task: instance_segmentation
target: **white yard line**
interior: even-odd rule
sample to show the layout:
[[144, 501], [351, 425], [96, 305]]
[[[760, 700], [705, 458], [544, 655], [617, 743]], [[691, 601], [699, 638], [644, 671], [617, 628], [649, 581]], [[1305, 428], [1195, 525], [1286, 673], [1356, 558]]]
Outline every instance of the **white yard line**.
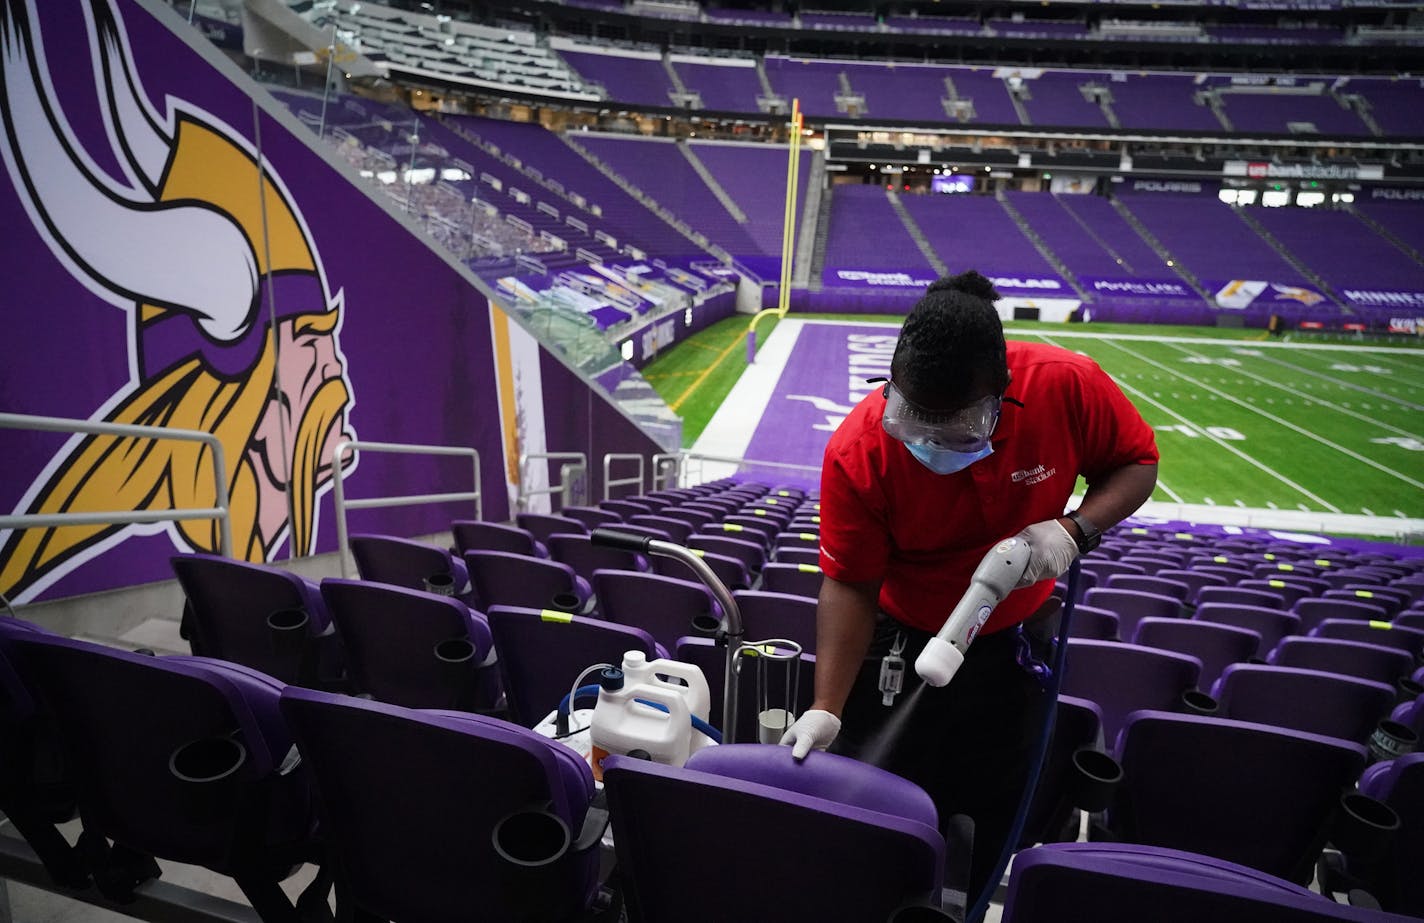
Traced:
[[[1331, 402], [1301, 393], [1288, 386], [1246, 370], [1243, 365], [1233, 369], [1238, 373], [1276, 389], [1288, 392], [1304, 401], [1320, 405], [1399, 435], [1420, 438], [1418, 434], [1395, 427], [1368, 416]], [[1176, 344], [1170, 344], [1181, 351], [1194, 356], [1202, 356], [1202, 354]]]
[[1153, 360], [1117, 343], [1108, 343], [1115, 348], [1123, 351], [1145, 363], [1157, 367], [1170, 374], [1274, 422], [1293, 431], [1402, 481], [1419, 490], [1424, 490], [1424, 483], [1301, 427], [1227, 393], [1214, 388], [1192, 377]]
[[[1125, 391], [1135, 396], [1183, 424], [1188, 424], [1199, 430], [1205, 437], [1224, 449], [1259, 469], [1334, 513], [1342, 513], [1339, 508], [1282, 475], [1269, 466], [1236, 448], [1226, 441], [1211, 434], [1205, 426], [1198, 424], [1140, 390], [1119, 381], [1119, 385]], [[1047, 334], [1040, 334], [1039, 337], [1052, 345], [1058, 345]]]
[[756, 428], [767, 409], [788, 359], [806, 321], [782, 319], [761, 348], [757, 350], [754, 361], [742, 374], [689, 451], [696, 454], [724, 457], [743, 458]]
[[[1305, 375], [1326, 381], [1339, 386], [1356, 390], [1380, 399], [1393, 402], [1415, 411], [1424, 411], [1424, 407], [1402, 398], [1389, 395], [1376, 389], [1341, 379], [1273, 357], [1264, 355], [1260, 357], [1271, 363], [1288, 368]], [[1401, 382], [1405, 387], [1413, 388], [1418, 386]]]

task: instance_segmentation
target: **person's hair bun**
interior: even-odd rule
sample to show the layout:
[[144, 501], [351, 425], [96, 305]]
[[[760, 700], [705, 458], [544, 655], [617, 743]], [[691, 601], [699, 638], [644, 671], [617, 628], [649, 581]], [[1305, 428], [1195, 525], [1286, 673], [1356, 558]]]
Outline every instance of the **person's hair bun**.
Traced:
[[926, 293], [945, 291], [957, 291], [991, 301], [996, 301], [999, 297], [990, 280], [974, 269], [956, 275], [943, 277], [930, 284]]

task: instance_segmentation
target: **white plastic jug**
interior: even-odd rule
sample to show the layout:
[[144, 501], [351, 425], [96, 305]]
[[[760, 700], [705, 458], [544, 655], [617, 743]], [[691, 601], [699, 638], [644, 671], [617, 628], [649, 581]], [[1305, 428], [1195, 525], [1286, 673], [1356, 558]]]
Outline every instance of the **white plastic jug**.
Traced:
[[[608, 754], [626, 754], [636, 750], [645, 751], [654, 762], [680, 767], [693, 752], [712, 742], [706, 735], [692, 727], [691, 715], [707, 722], [710, 709], [710, 692], [704, 675], [696, 665], [661, 659], [649, 661], [641, 651], [625, 652], [622, 668], [624, 681], [620, 690], [601, 689], [591, 722], [592, 768], [595, 779], [602, 780], [602, 761]], [[658, 674], [686, 681], [682, 685], [660, 678]], [[665, 711], [644, 703], [655, 703], [664, 707]]]

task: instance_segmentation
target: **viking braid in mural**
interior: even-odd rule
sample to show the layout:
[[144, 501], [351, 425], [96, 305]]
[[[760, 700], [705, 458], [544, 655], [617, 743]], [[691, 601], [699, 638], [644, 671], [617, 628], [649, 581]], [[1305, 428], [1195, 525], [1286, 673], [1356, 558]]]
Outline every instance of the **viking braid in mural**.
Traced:
[[[0, 0], [0, 54], [4, 54], [0, 104], [4, 130], [0, 155], [33, 223], [59, 261], [91, 291], [130, 312], [129, 384], [95, 412], [93, 419], [212, 432], [223, 444], [232, 514], [233, 555], [248, 560], [267, 560], [287, 537], [297, 555], [314, 550], [317, 498], [331, 478], [331, 451], [343, 434], [352, 398], [338, 341], [343, 294], [332, 294], [306, 224], [281, 179], [241, 134], [187, 101], [169, 96], [159, 108], [144, 91], [118, 11], [106, 0], [95, 0], [87, 12], [98, 97], [107, 101], [108, 137], [124, 177], [107, 176], [79, 144], [52, 88], [33, 0]], [[100, 510], [166, 510], [216, 505], [212, 457], [201, 443], [91, 435], [68, 444], [32, 484], [17, 512], [44, 514]], [[218, 524], [196, 520], [163, 526], [71, 526], [0, 533], [0, 591], [22, 600], [131, 533], [166, 529], [179, 549], [218, 551]]]

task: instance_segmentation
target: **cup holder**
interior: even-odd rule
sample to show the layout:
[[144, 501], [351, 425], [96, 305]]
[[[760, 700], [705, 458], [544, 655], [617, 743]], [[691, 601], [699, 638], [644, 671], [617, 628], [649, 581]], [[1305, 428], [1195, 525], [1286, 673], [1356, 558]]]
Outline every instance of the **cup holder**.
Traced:
[[456, 595], [457, 589], [453, 575], [448, 572], [437, 572], [424, 578], [423, 583], [425, 591], [437, 595], [451, 597]]
[[1113, 757], [1095, 748], [1083, 747], [1072, 753], [1073, 774], [1070, 780], [1070, 798], [1073, 805], [1091, 813], [1102, 812], [1110, 805], [1117, 786], [1123, 778], [1123, 770]]
[[1186, 714], [1205, 716], [1215, 715], [1219, 709], [1217, 701], [1210, 695], [1195, 689], [1184, 690], [1180, 698], [1181, 711]]
[[210, 737], [188, 742], [175, 749], [169, 759], [169, 772], [180, 784], [183, 812], [194, 823], [207, 823], [232, 812], [240, 773], [247, 760], [247, 749], [240, 741], [231, 737]]

